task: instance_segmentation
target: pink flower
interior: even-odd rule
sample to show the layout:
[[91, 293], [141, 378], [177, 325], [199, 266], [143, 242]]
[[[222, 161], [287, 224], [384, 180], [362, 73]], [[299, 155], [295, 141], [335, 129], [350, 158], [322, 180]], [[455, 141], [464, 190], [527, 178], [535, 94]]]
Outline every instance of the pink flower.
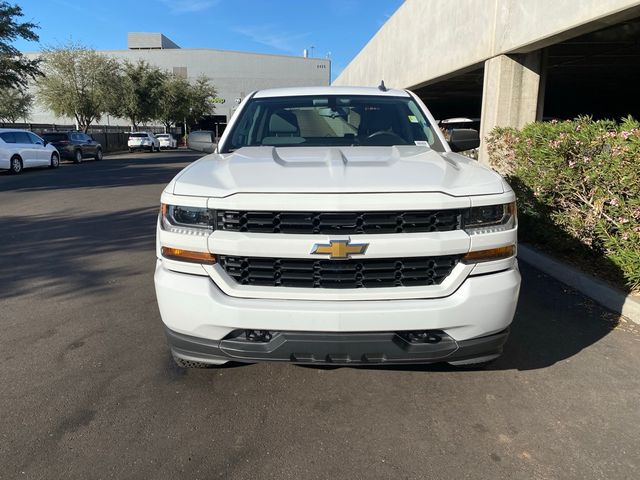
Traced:
[[630, 131], [624, 131], [620, 133], [620, 134], [624, 140], [626, 140], [630, 137], [636, 134], [636, 129], [634, 129]]

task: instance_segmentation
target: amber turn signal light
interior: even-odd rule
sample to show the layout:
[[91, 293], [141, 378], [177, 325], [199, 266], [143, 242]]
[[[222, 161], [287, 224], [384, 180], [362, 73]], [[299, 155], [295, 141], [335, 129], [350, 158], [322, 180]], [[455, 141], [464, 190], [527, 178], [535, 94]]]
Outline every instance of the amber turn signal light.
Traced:
[[205, 252], [190, 251], [176, 248], [162, 247], [161, 250], [162, 256], [168, 259], [186, 262], [205, 264], [216, 264], [216, 259], [215, 255]]
[[508, 258], [516, 254], [515, 245], [510, 245], [508, 246], [485, 250], [475, 251], [467, 253], [463, 258], [463, 263], [472, 263], [498, 260]]

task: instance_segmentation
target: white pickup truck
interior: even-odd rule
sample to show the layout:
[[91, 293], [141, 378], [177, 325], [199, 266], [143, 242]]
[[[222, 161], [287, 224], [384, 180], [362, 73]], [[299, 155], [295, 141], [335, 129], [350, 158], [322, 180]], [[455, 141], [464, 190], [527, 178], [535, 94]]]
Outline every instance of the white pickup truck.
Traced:
[[477, 147], [479, 136], [472, 130], [453, 131], [447, 144], [424, 104], [412, 92], [379, 88], [328, 87], [277, 89], [254, 92], [244, 99], [213, 152], [182, 170], [163, 191], [157, 231], [157, 258], [155, 284], [159, 308], [174, 359], [182, 367], [201, 367], [232, 362], [274, 361], [337, 365], [448, 362], [455, 365], [483, 364], [499, 356], [508, 335], [519, 295], [520, 279], [516, 257], [517, 225], [514, 192], [498, 174], [455, 152]]

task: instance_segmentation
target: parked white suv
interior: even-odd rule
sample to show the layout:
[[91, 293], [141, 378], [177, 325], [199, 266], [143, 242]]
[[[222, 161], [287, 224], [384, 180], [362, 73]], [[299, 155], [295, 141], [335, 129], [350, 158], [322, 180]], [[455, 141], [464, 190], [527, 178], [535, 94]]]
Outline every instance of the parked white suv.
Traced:
[[129, 134], [128, 142], [128, 146], [129, 152], [133, 152], [135, 150], [146, 150], [150, 152], [160, 151], [160, 142], [156, 136], [152, 133], [146, 132], [133, 132]]
[[0, 131], [0, 169], [4, 169], [16, 174], [20, 173], [26, 168], [48, 166], [52, 168], [58, 168], [60, 160], [60, 155], [54, 146], [45, 142], [42, 138], [35, 134], [26, 130], [16, 129], [6, 129], [2, 128]]
[[156, 136], [159, 141], [159, 148], [166, 148], [173, 149], [177, 148], [177, 141], [172, 134], [167, 133], [165, 134], [160, 134], [156, 135]]
[[497, 173], [458, 153], [478, 145], [477, 131], [453, 131], [448, 145], [422, 101], [409, 91], [366, 88], [321, 87], [265, 90], [252, 93], [242, 102], [214, 152], [191, 164], [176, 176], [163, 191], [157, 231], [157, 259], [155, 282], [158, 304], [173, 356], [182, 367], [216, 365], [230, 361], [253, 362], [266, 360], [315, 364], [379, 364], [441, 362], [478, 365], [500, 355], [515, 311], [521, 281], [516, 259], [517, 228], [514, 192]]

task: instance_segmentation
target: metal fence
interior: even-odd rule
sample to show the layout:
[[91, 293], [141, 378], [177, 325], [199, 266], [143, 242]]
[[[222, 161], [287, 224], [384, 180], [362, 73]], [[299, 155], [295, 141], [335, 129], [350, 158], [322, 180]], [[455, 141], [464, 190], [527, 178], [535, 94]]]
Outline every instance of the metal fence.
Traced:
[[[110, 152], [126, 150], [128, 137], [131, 131], [130, 127], [121, 126], [91, 125], [87, 132], [91, 136], [102, 145], [104, 152]], [[76, 130], [75, 125], [49, 124], [23, 123], [1, 123], [0, 128], [14, 128], [25, 129], [42, 136], [44, 132]], [[165, 132], [163, 127], [151, 126], [138, 127], [138, 131], [144, 131], [157, 134]], [[173, 127], [166, 132], [178, 137], [183, 134], [180, 128]]]

